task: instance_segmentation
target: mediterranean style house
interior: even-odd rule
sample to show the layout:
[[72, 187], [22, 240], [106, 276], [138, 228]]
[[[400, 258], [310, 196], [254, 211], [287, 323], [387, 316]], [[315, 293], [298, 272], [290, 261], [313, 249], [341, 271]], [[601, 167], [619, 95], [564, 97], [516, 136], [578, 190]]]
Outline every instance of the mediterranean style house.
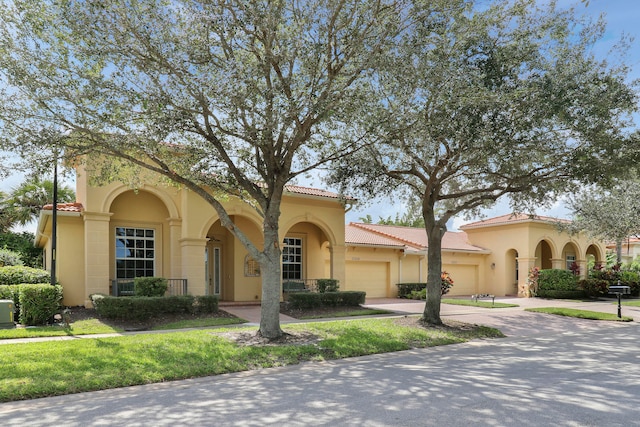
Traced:
[[[89, 295], [96, 293], [124, 295], [135, 276], [157, 276], [169, 279], [172, 294], [217, 295], [223, 302], [255, 302], [261, 299], [261, 282], [259, 264], [248, 255], [247, 250], [222, 226], [215, 210], [192, 192], [150, 176], [134, 189], [121, 183], [98, 186], [92, 185], [85, 167], [78, 166], [76, 185], [77, 203], [58, 205], [56, 270], [58, 279], [64, 290], [64, 304], [68, 306], [90, 305]], [[315, 280], [321, 278], [338, 279], [341, 290], [365, 290], [368, 297], [396, 297], [398, 283], [427, 281], [427, 237], [424, 229], [359, 223], [345, 224], [346, 203], [338, 194], [311, 188], [289, 185], [282, 201], [280, 227], [283, 246], [282, 264], [283, 282], [299, 282], [313, 288]], [[443, 267], [455, 281], [449, 295], [467, 295], [489, 293], [500, 296], [522, 294], [530, 268], [569, 268], [574, 262], [585, 275], [588, 261], [603, 262], [605, 258], [605, 244], [558, 231], [555, 219], [535, 216], [508, 215], [464, 225], [461, 232], [447, 232], [442, 244]], [[257, 245], [262, 244], [261, 219], [254, 210], [239, 199], [224, 197], [223, 203], [235, 224]], [[40, 214], [35, 244], [45, 250], [45, 268], [49, 268], [51, 261], [52, 206], [47, 206]]]

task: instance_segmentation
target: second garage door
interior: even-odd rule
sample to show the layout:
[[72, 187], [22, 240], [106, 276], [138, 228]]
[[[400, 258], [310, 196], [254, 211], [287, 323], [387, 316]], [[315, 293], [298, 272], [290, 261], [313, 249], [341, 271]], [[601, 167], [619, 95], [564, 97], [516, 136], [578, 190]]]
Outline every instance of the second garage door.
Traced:
[[443, 270], [448, 272], [455, 283], [447, 295], [451, 296], [462, 295], [472, 295], [477, 293], [478, 283], [477, 266], [473, 265], [467, 265], [447, 264], [443, 266]]
[[348, 261], [347, 261], [346, 266], [346, 286], [341, 286], [341, 290], [350, 290], [365, 291], [367, 297], [387, 297], [389, 285], [389, 266], [388, 262]]

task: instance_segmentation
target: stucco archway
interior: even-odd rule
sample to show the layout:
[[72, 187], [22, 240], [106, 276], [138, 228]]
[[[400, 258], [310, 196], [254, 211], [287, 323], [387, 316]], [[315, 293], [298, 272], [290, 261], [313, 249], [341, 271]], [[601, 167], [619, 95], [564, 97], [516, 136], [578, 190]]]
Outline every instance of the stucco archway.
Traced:
[[510, 295], [508, 294], [517, 295], [518, 293], [518, 283], [520, 272], [519, 273], [518, 257], [518, 253], [516, 249], [511, 249], [506, 252], [505, 257], [505, 263], [506, 269], [505, 273], [506, 283], [505, 295]]
[[554, 253], [552, 245], [549, 241], [545, 240], [541, 240], [537, 245], [534, 253], [536, 258], [535, 262], [535, 266], [541, 269], [550, 269], [554, 267], [552, 261], [554, 257], [553, 255]]

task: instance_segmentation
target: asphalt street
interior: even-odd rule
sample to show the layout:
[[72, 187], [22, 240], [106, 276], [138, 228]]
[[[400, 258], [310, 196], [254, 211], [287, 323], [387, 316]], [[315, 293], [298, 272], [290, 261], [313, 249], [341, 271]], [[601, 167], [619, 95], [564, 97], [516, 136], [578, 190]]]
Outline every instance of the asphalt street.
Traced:
[[[0, 426], [381, 426], [640, 426], [640, 330], [637, 322], [625, 323], [598, 322], [554, 317], [554, 328], [538, 330], [539, 313], [514, 313], [508, 323], [528, 325], [530, 333], [511, 334], [508, 338], [476, 341], [462, 344], [280, 368], [18, 402], [0, 404]], [[504, 321], [504, 312], [493, 321]]]

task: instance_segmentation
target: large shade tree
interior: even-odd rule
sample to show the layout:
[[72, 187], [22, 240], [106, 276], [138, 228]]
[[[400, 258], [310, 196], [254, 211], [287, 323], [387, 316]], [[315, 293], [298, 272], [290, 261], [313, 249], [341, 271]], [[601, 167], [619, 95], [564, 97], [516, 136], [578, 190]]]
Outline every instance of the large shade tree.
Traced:
[[636, 179], [628, 179], [616, 183], [609, 188], [596, 186], [572, 193], [568, 196], [566, 204], [572, 214], [572, 222], [560, 225], [564, 229], [573, 233], [584, 232], [591, 236], [616, 243], [616, 258], [618, 263], [622, 263], [622, 248], [623, 242], [632, 236], [640, 235], [640, 182]]
[[[222, 223], [262, 266], [262, 310], [259, 333], [268, 338], [280, 337], [279, 310], [281, 274], [281, 253], [278, 222], [285, 185], [297, 176], [356, 148], [362, 138], [348, 126], [352, 116], [367, 114], [363, 109], [367, 86], [363, 84], [400, 29], [409, 14], [402, 1], [386, 0], [291, 1], [189, 0], [66, 0], [12, 0], [0, 10], [0, 78], [7, 86], [0, 99], [1, 140], [4, 147], [29, 157], [57, 146], [67, 157], [90, 153], [102, 156], [102, 165], [111, 169], [124, 162], [156, 172], [202, 196], [217, 212]], [[219, 194], [233, 195], [249, 203], [263, 218], [263, 240], [258, 247], [230, 218], [220, 201]], [[96, 176], [114, 176], [112, 170]]]
[[[628, 114], [635, 106], [635, 94], [625, 82], [625, 66], [612, 66], [592, 56], [592, 46], [603, 34], [603, 22], [590, 22], [577, 17], [572, 11], [558, 10], [552, 4], [539, 9], [534, 1], [523, 0], [475, 6], [472, 2], [456, 2], [456, 7], [434, 19], [426, 20], [414, 32], [403, 36], [375, 83], [379, 101], [377, 115], [379, 143], [368, 147], [337, 167], [334, 179], [354, 191], [360, 189], [372, 195], [388, 189], [404, 190], [419, 199], [428, 239], [427, 300], [422, 320], [434, 324], [440, 324], [441, 243], [449, 220], [460, 214], [474, 214], [503, 196], [509, 195], [514, 209], [532, 209], [552, 199], [588, 166], [598, 165], [589, 172], [609, 174], [624, 155], [627, 141], [620, 132], [627, 124]], [[370, 126], [364, 119], [361, 126]]]

